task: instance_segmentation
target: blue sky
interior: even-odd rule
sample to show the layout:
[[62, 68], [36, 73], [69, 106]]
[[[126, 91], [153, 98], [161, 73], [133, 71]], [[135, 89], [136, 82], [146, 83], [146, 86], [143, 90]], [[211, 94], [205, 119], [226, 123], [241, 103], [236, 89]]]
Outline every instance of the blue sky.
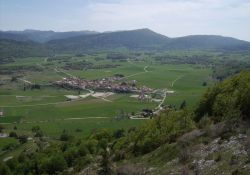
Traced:
[[230, 36], [250, 41], [250, 0], [0, 0], [0, 30], [19, 30], [30, 29], [49, 30], [62, 31], [85, 30], [107, 31], [122, 30], [127, 30], [141, 28], [149, 28], [155, 31], [170, 37], [175, 37], [187, 35], [202, 34], [212, 34]]

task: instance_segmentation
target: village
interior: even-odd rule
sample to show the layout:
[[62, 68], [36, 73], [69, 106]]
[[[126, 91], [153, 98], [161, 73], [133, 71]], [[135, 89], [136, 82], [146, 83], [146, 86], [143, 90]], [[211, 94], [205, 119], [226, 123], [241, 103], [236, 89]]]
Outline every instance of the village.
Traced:
[[[165, 100], [168, 93], [175, 93], [172, 91], [152, 89], [148, 87], [144, 86], [140, 87], [136, 86], [137, 80], [128, 81], [124, 81], [124, 77], [120, 75], [115, 75], [115, 76], [92, 80], [81, 79], [76, 77], [64, 78], [61, 80], [55, 82], [54, 84], [61, 87], [66, 88], [70, 88], [89, 91], [89, 93], [82, 95], [74, 96], [76, 95], [64, 95], [70, 100], [76, 100], [80, 98], [85, 98], [89, 96], [93, 96], [93, 97], [102, 99], [106, 101], [110, 101], [105, 98], [112, 95], [115, 93], [131, 93], [130, 97], [135, 98], [141, 101], [154, 101], [160, 104], [154, 109], [144, 109], [140, 112], [136, 114], [126, 116], [131, 119], [148, 119], [155, 115], [158, 115], [161, 111], [166, 109], [167, 107], [163, 104]], [[152, 96], [159, 96], [153, 98]]]
[[154, 90], [145, 86], [141, 87], [137, 87], [136, 84], [136, 80], [134, 80], [130, 82], [123, 81], [123, 77], [121, 76], [112, 76], [114, 77], [101, 78], [103, 79], [90, 80], [80, 79], [76, 77], [64, 78], [60, 81], [56, 81], [55, 84], [56, 85], [66, 88], [83, 89], [87, 89], [105, 91], [113, 92], [118, 93], [140, 93], [145, 94], [154, 92], [152, 91]]

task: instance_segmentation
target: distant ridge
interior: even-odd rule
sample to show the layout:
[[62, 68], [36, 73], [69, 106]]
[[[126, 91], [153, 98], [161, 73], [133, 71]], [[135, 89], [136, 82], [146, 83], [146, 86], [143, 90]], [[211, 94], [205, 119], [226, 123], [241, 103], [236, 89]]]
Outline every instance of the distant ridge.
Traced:
[[91, 31], [76, 31], [60, 32], [48, 31], [44, 31], [29, 29], [27, 29], [23, 31], [0, 31], [0, 39], [10, 39], [18, 41], [27, 41], [29, 40], [42, 43], [52, 40], [57, 39], [63, 39], [76, 36], [87, 35], [96, 34], [99, 32]]
[[81, 36], [74, 37], [63, 39], [49, 41], [48, 44], [54, 48], [59, 51], [64, 50], [72, 51], [76, 51], [90, 49], [109, 49], [122, 47], [133, 50], [141, 49], [152, 50], [176, 50], [199, 49], [223, 49], [236, 48], [241, 49], [243, 45], [245, 49], [249, 47], [250, 43], [246, 41], [236, 39], [231, 37], [227, 37], [215, 35], [193, 35], [175, 38], [170, 38], [163, 35], [157, 33], [149, 29], [136, 29], [138, 30], [122, 31], [112, 32]]
[[[11, 56], [15, 55], [14, 52], [18, 51], [23, 53], [36, 54], [36, 52], [31, 52], [32, 48], [38, 51], [39, 55], [43, 54], [48, 55], [52, 53], [80, 53], [91, 50], [111, 50], [119, 48], [125, 48], [129, 50], [161, 51], [174, 50], [198, 50], [200, 49], [205, 50], [209, 49], [233, 51], [250, 51], [250, 42], [245, 41], [229, 37], [214, 35], [193, 35], [175, 38], [171, 38], [157, 33], [149, 29], [148, 28], [134, 30], [109, 32], [100, 33], [91, 31], [65, 32], [43, 31], [33, 30], [0, 32], [0, 56]], [[39, 52], [39, 47], [41, 47], [42, 52]]]
[[78, 50], [87, 49], [95, 49], [93, 48], [102, 49], [110, 49], [114, 48], [123, 47], [130, 49], [147, 49], [158, 48], [162, 46], [167, 42], [168, 42], [169, 38], [163, 35], [154, 32], [148, 29], [136, 29], [138, 30], [124, 31], [111, 32], [105, 33], [101, 33], [93, 35], [89, 35], [67, 38], [68, 39], [53, 40], [48, 42], [48, 44], [60, 50], [61, 49], [74, 49]]
[[230, 37], [221, 36], [217, 35], [190, 35], [188, 36], [180, 37], [171, 39], [171, 40], [166, 46], [166, 48], [171, 49], [209, 49], [224, 48], [237, 46], [245, 44], [250, 44], [249, 42], [237, 39]]

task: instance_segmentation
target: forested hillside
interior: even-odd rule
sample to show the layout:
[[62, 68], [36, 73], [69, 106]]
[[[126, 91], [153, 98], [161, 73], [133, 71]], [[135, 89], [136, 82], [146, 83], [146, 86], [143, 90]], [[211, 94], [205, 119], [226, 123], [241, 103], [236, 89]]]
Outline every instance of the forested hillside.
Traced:
[[25, 42], [11, 40], [3, 39], [4, 40], [0, 40], [0, 59], [13, 57], [15, 58], [19, 58], [35, 56], [47, 56], [51, 54], [52, 52], [52, 51], [42, 44], [30, 41], [23, 41]]
[[63, 39], [71, 37], [87, 35], [96, 34], [99, 32], [89, 31], [78, 31], [60, 32], [49, 31], [31, 30], [25, 30], [23, 31], [0, 31], [0, 39], [9, 39], [17, 41], [30, 41], [42, 43], [52, 40], [59, 39]]

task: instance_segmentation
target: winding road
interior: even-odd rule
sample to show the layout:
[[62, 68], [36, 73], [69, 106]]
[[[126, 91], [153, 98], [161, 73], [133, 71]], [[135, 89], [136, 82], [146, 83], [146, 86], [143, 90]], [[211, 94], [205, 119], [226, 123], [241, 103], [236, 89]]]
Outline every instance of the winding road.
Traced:
[[184, 75], [182, 75], [180, 76], [174, 80], [172, 81], [171, 86], [172, 88], [174, 86], [175, 82], [184, 77]]
[[142, 69], [145, 71], [141, 72], [140, 72], [126, 76], [121, 79], [123, 79], [135, 76], [141, 74], [143, 74], [149, 72], [148, 69], [147, 71], [148, 66], [146, 66]]

